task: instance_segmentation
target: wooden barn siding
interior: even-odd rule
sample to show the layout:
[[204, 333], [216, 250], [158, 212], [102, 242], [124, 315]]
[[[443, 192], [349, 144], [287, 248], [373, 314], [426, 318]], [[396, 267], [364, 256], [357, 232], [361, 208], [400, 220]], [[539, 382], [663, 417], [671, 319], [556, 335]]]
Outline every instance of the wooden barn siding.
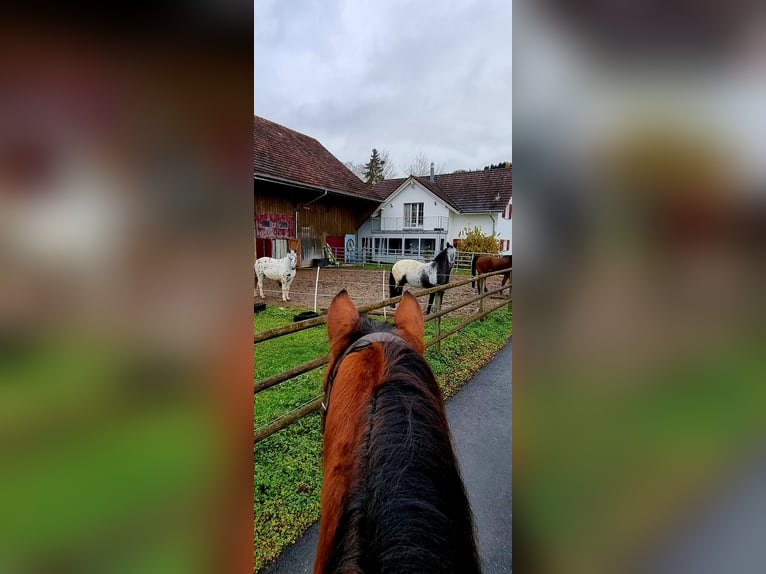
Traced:
[[[329, 194], [305, 208], [299, 207], [296, 233], [301, 242], [301, 267], [311, 266], [313, 260], [322, 257], [322, 249], [328, 236], [342, 236], [348, 233], [355, 233], [358, 228], [373, 212], [377, 204], [366, 201], [356, 201], [352, 198]], [[322, 194], [318, 192], [304, 192], [288, 186], [271, 185], [256, 181], [254, 197], [254, 213], [263, 212], [290, 214], [294, 217], [296, 207], [306, 203]]]

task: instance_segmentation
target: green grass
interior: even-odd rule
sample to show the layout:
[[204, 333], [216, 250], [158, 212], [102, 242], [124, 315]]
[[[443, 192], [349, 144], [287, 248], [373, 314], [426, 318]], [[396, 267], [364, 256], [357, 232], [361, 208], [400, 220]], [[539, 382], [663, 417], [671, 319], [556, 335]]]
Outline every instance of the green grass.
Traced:
[[[62, 556], [77, 557], [77, 565], [84, 570], [100, 570], [108, 562], [114, 572], [147, 572], [147, 565], [162, 558], [165, 572], [190, 572], [189, 562], [200, 561], [205, 553], [197, 535], [186, 526], [204, 518], [199, 501], [209, 492], [222, 459], [215, 428], [204, 399], [178, 385], [161, 389], [159, 400], [154, 394], [156, 358], [98, 341], [70, 339], [62, 340], [39, 340], [23, 343], [11, 353], [4, 353], [0, 375], [0, 417], [5, 449], [0, 484], [0, 513], [5, 519], [0, 527], [0, 559], [5, 571], [31, 571], [55, 563]], [[164, 372], [169, 378], [182, 375], [170, 365]]]
[[[316, 327], [262, 342], [254, 346], [254, 380], [256, 381], [314, 359], [329, 352], [329, 347], [324, 324]], [[254, 402], [254, 429], [263, 426], [279, 416], [304, 404], [321, 393], [324, 368], [320, 368], [291, 379], [255, 395]], [[300, 310], [286, 309], [270, 306], [265, 310], [254, 315], [254, 332], [291, 323], [293, 318]]]
[[[319, 516], [319, 495], [321, 488], [322, 435], [319, 414], [312, 414], [287, 428], [254, 445], [254, 482], [255, 496], [254, 519], [254, 541], [255, 572], [259, 571], [276, 558], [283, 548], [296, 540]], [[446, 398], [451, 396], [505, 344], [511, 332], [512, 324], [511, 312], [506, 307], [491, 314], [485, 321], [477, 321], [458, 333], [442, 341], [440, 352], [432, 347], [425, 352]], [[325, 326], [320, 326], [255, 345], [255, 381], [329, 352]], [[262, 426], [320, 394], [322, 389], [323, 367], [255, 395], [254, 418], [255, 428]], [[299, 310], [270, 308], [254, 316], [255, 331], [289, 323]], [[442, 332], [466, 319], [445, 317], [442, 321]], [[426, 341], [433, 336], [434, 326], [430, 321], [426, 326]]]

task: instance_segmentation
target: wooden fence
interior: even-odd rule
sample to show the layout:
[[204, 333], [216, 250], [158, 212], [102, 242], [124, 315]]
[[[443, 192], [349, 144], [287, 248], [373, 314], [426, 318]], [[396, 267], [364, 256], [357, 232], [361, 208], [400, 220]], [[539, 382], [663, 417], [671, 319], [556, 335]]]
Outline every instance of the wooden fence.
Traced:
[[[389, 266], [401, 259], [407, 258], [425, 262], [430, 262], [435, 254], [430, 251], [397, 249], [393, 250], [374, 250], [370, 248], [358, 248], [352, 251], [339, 247], [329, 248], [338, 264], [353, 264], [357, 265], [368, 264], [383, 266]], [[462, 251], [458, 247], [455, 264], [452, 270], [470, 270], [473, 255], [488, 255], [495, 256], [499, 254], [482, 252]]]
[[[468, 278], [431, 288], [411, 292], [416, 297], [435, 293], [435, 311], [426, 317], [426, 321], [435, 321], [435, 335], [424, 344], [426, 348], [433, 346], [440, 347], [440, 342], [474, 322], [483, 318], [490, 313], [506, 305], [511, 310], [512, 299], [510, 295], [511, 282], [501, 287], [484, 292], [482, 287], [481, 293], [473, 296], [445, 309], [441, 309], [441, 299], [445, 291], [468, 284], [475, 279], [483, 287], [487, 277], [504, 274], [507, 270], [501, 270], [480, 275], [475, 278]], [[274, 433], [285, 428], [299, 419], [319, 409], [324, 395], [320, 395], [298, 408], [288, 413], [265, 426], [254, 431], [254, 443], [262, 440]], [[254, 382], [254, 393], [258, 393], [297, 376], [323, 366], [329, 362], [329, 355], [324, 355], [295, 367]], [[265, 330], [254, 334], [254, 344], [321, 325], [326, 324], [327, 315], [317, 317]], [[479, 310], [458, 325], [446, 331], [441, 332], [441, 317], [479, 300]], [[358, 307], [359, 313], [365, 313], [400, 302], [401, 296], [387, 299]], [[509, 291], [508, 300], [486, 309], [485, 299], [492, 295], [505, 291]]]

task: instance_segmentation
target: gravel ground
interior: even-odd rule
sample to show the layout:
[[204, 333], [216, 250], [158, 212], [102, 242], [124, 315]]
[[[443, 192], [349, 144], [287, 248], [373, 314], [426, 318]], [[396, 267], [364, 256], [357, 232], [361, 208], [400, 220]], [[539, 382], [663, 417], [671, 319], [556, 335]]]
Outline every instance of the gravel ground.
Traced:
[[[346, 288], [354, 303], [359, 306], [388, 298], [388, 269], [366, 269], [353, 267], [319, 268], [319, 276], [316, 305], [318, 311], [326, 309], [335, 295], [342, 289]], [[314, 305], [314, 289], [317, 278], [317, 268], [303, 268], [298, 270], [290, 289], [290, 301], [282, 303], [280, 287], [276, 281], [264, 279], [264, 302], [268, 305], [278, 305], [283, 307], [306, 308], [312, 309]], [[444, 306], [452, 305], [473, 295], [477, 292], [469, 284], [446, 291], [444, 298]], [[501, 276], [488, 278], [488, 288], [500, 287]], [[478, 309], [478, 305], [468, 305], [455, 313], [473, 313]], [[451, 275], [451, 282], [467, 279], [467, 275]], [[419, 300], [424, 311], [427, 305], [428, 297], [423, 295]], [[261, 300], [254, 279], [254, 298], [257, 303]], [[490, 298], [500, 300], [497, 294]], [[383, 312], [375, 310], [372, 314]]]

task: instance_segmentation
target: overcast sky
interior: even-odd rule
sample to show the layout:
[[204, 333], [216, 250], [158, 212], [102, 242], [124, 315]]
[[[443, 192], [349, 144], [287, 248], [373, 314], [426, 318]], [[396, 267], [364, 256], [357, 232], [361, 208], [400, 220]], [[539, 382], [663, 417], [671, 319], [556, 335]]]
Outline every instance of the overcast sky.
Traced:
[[254, 113], [316, 138], [341, 161], [367, 162], [372, 148], [387, 150], [400, 175], [419, 152], [448, 172], [460, 169], [477, 169], [512, 157], [511, 42], [511, 0], [470, 1], [356, 0], [255, 0], [254, 77]]

